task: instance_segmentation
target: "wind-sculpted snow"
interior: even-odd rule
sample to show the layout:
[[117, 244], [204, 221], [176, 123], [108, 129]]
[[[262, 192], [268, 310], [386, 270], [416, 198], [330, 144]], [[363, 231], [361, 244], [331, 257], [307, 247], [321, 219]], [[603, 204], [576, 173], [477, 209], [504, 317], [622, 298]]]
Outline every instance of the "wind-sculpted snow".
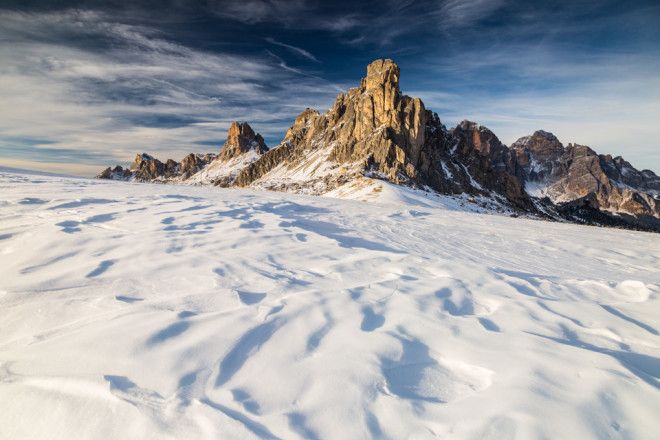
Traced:
[[243, 190], [108, 182], [3, 173], [0, 182], [0, 439], [211, 439], [278, 438], [282, 439], [437, 438], [467, 439], [594, 438], [654, 439], [660, 431], [660, 235], [557, 223], [453, 210], [459, 200], [431, 198], [402, 189], [387, 202], [365, 202]]

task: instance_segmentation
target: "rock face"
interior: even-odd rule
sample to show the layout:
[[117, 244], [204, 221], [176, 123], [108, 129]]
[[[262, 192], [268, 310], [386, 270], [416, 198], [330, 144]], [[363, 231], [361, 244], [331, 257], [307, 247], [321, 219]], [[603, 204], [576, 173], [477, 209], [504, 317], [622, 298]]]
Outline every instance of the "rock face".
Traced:
[[570, 144], [566, 147], [551, 133], [538, 131], [515, 142], [510, 148], [503, 144], [492, 131], [474, 122], [464, 121], [449, 131], [434, 112], [427, 110], [420, 99], [402, 94], [399, 87], [400, 69], [391, 59], [381, 59], [369, 64], [359, 86], [340, 94], [326, 113], [307, 108], [297, 117], [279, 145], [269, 151], [262, 137], [245, 122], [232, 122], [225, 144], [217, 155], [188, 155], [180, 163], [170, 160], [164, 163], [146, 154], [138, 155], [128, 171], [118, 168], [106, 170], [98, 177], [227, 186], [255, 187], [283, 191], [323, 194], [375, 179], [434, 191], [442, 194], [467, 196], [470, 201], [496, 209], [586, 223], [660, 230], [660, 179], [650, 170], [638, 171], [622, 158], [599, 155], [586, 146]]
[[228, 131], [227, 139], [219, 154], [217, 159], [225, 162], [235, 158], [252, 150], [256, 151], [261, 154], [265, 153], [268, 149], [261, 134], [256, 134], [247, 122], [233, 122]]
[[203, 155], [195, 154], [191, 153], [183, 158], [180, 164], [179, 169], [179, 173], [183, 179], [189, 178], [201, 170], [210, 163], [218, 157], [213, 154], [207, 154]]
[[564, 147], [556, 137], [551, 133], [540, 130], [531, 135], [521, 138], [511, 145], [511, 149], [514, 151], [517, 161], [526, 180], [541, 181], [555, 177], [562, 172], [557, 166], [556, 160], [564, 153]]
[[517, 207], [529, 210], [534, 208], [528, 195], [524, 190], [524, 186], [519, 172], [515, 154], [498, 140], [492, 131], [473, 122], [464, 121], [451, 131], [453, 144], [456, 148], [456, 154], [459, 158], [460, 163], [464, 164], [470, 175], [482, 186], [492, 191], [503, 195], [506, 199]]
[[[131, 179], [144, 182], [157, 181], [161, 181], [180, 180], [188, 178], [203, 168], [209, 163], [216, 158], [216, 155], [210, 154], [201, 155], [192, 153], [188, 155], [179, 163], [169, 158], [165, 163], [145, 153], [137, 155], [129, 168], [128, 173], [123, 173], [123, 180], [127, 180]], [[103, 173], [99, 177], [103, 178]]]
[[620, 220], [638, 219], [644, 225], [660, 223], [660, 202], [657, 197], [660, 192], [660, 179], [650, 170], [638, 171], [621, 157], [613, 158], [609, 155], [600, 155], [587, 146], [571, 144], [565, 147], [552, 134], [537, 130], [533, 135], [521, 138], [510, 147], [515, 153], [526, 186], [531, 194], [540, 197], [546, 196], [554, 203], [558, 205], [566, 204], [583, 206], [588, 206], [605, 214], [616, 214]]
[[96, 177], [102, 179], [117, 180], [128, 180], [132, 175], [131, 171], [122, 167], [117, 165], [114, 168], [110, 167], [107, 168]]

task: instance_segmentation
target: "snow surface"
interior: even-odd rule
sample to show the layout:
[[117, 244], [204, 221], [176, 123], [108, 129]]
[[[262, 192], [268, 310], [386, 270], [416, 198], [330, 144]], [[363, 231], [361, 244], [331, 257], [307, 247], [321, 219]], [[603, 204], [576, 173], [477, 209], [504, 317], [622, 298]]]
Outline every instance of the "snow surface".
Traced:
[[656, 438], [660, 429], [660, 235], [465, 212], [457, 205], [430, 203], [416, 192], [394, 192], [383, 186], [386, 200], [369, 202], [246, 190], [112, 182], [0, 173], [0, 439], [109, 439], [378, 438], [527, 439]]
[[266, 189], [276, 187], [289, 187], [293, 184], [298, 188], [297, 192], [306, 193], [323, 193], [329, 191], [328, 184], [324, 179], [340, 173], [338, 163], [327, 159], [334, 147], [334, 142], [322, 148], [314, 148], [305, 156], [305, 160], [298, 163], [281, 163], [265, 174], [256, 181], [252, 183], [252, 187], [260, 189]]
[[211, 184], [216, 180], [222, 178], [235, 178], [240, 172], [243, 169], [253, 162], [259, 159], [262, 155], [255, 149], [251, 149], [244, 153], [227, 161], [218, 160], [214, 160], [199, 171], [183, 181], [183, 183], [196, 185], [201, 184]]
[[464, 212], [514, 214], [513, 210], [504, 203], [498, 202], [496, 194], [491, 193], [491, 197], [483, 196], [475, 196], [464, 194], [450, 196], [439, 194], [429, 187], [422, 189], [393, 184], [381, 179], [363, 177], [354, 179], [322, 195], [325, 197], [340, 198], [340, 199], [376, 202], [380, 205], [386, 204], [393, 205], [398, 208], [411, 205], [417, 207], [440, 208], [444, 210], [451, 210]]

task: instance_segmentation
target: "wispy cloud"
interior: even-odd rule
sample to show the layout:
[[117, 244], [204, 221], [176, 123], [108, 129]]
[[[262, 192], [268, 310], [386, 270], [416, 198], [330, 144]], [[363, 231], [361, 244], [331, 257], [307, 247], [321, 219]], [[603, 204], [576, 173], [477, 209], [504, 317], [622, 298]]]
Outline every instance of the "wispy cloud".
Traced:
[[273, 38], [269, 37], [264, 39], [271, 44], [286, 48], [292, 52], [312, 61], [319, 63], [320, 62], [314, 55], [307, 51], [299, 47], [283, 43], [276, 40]]
[[621, 3], [611, 0], [599, 2], [563, 0], [550, 5], [540, 0], [369, 0], [362, 2], [323, 2], [316, 0], [209, 0], [202, 3], [165, 0], [162, 15], [152, 16], [153, 3], [138, 0], [121, 9], [99, 1], [95, 10], [61, 9], [71, 0], [61, 0], [47, 7], [21, 9], [24, 13], [0, 9], [0, 162], [9, 158], [53, 163], [71, 161], [98, 166], [128, 159], [140, 149], [176, 159], [191, 151], [211, 151], [221, 145], [231, 120], [249, 120], [271, 145], [279, 141], [297, 113], [306, 107], [328, 108], [338, 91], [357, 84], [367, 62], [379, 57], [393, 57], [401, 67], [404, 92], [418, 95], [450, 125], [467, 117], [489, 126], [507, 143], [540, 127], [554, 132], [564, 141], [586, 143], [601, 151], [623, 154], [635, 164], [660, 169], [659, 83], [660, 61], [660, 5], [649, 0]]
[[313, 10], [307, 1], [303, 0], [211, 0], [209, 3], [209, 8], [218, 15], [250, 24], [269, 21], [287, 24], [295, 24], [301, 16]]
[[432, 15], [440, 27], [445, 30], [458, 29], [471, 25], [490, 15], [505, 4], [507, 0], [442, 0], [437, 3], [436, 7], [433, 11]]
[[[22, 161], [59, 162], [58, 151], [81, 151], [77, 160], [89, 164], [105, 164], [111, 158], [124, 163], [139, 149], [179, 158], [191, 151], [208, 151], [210, 143], [222, 144], [226, 129], [232, 120], [248, 120], [272, 143], [279, 139], [297, 113], [308, 106], [328, 103], [336, 93], [336, 87], [318, 77], [306, 75], [294, 69], [284, 69], [267, 58], [201, 51], [167, 40], [156, 30], [149, 27], [117, 23], [100, 13], [69, 11], [58, 13], [25, 14], [5, 11], [0, 16], [0, 38], [12, 43], [0, 46], [0, 155], [6, 157], [19, 146], [22, 150]], [[94, 41], [92, 45], [76, 45], [72, 41]], [[36, 138], [49, 140], [47, 144], [28, 140]]]

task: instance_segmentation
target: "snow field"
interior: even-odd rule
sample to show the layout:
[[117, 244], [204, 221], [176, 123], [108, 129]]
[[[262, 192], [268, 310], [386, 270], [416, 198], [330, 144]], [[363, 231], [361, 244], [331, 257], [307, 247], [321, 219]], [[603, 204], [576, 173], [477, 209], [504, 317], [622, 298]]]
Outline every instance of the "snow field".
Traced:
[[456, 199], [430, 199], [386, 186], [381, 199], [368, 202], [234, 189], [110, 182], [1, 173], [0, 186], [0, 439], [351, 438], [622, 438], [653, 439], [660, 430], [660, 323], [660, 235], [467, 212]]

